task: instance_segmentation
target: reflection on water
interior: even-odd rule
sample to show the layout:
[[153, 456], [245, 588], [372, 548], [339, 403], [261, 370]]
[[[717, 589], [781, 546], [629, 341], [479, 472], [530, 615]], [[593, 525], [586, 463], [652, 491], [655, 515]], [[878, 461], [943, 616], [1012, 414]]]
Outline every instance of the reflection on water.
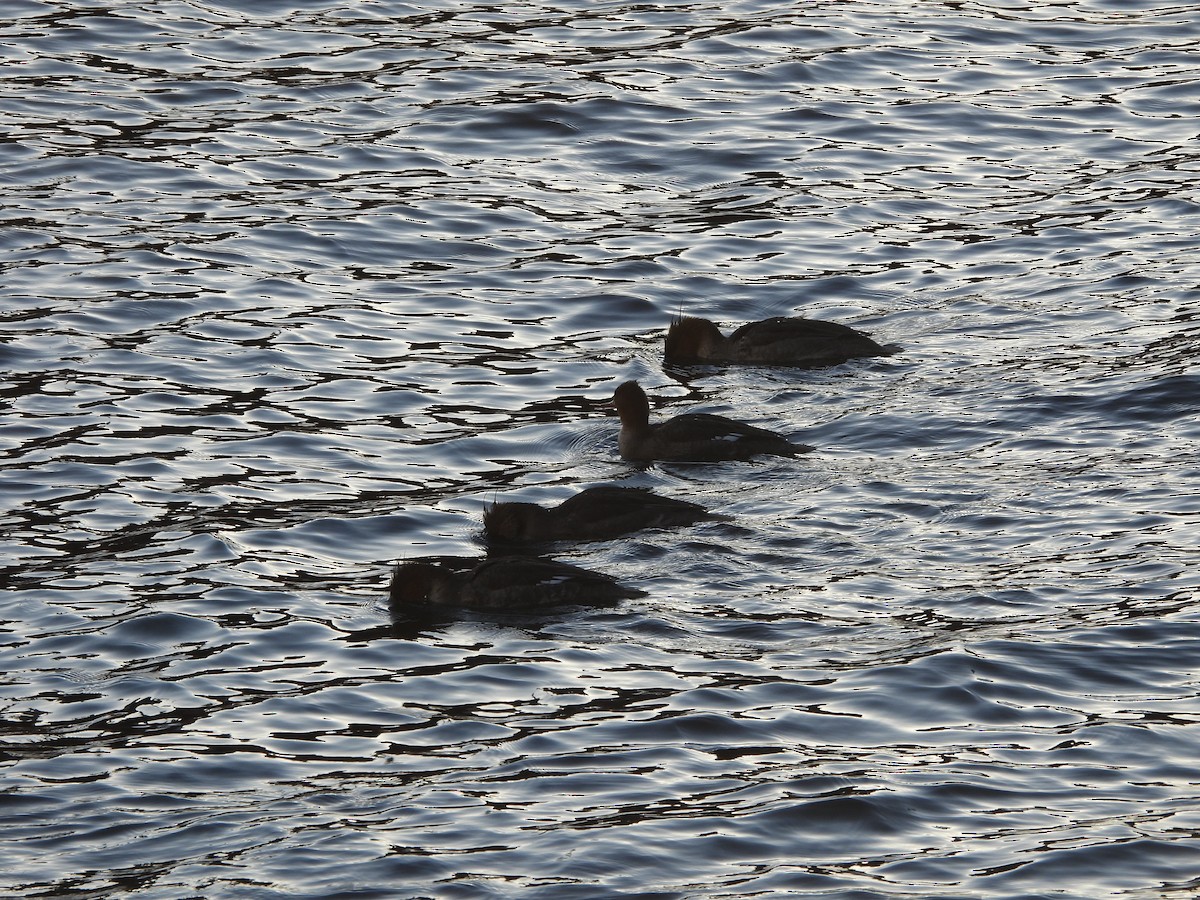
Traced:
[[[4, 706], [2, 883], [11, 896], [588, 897], [1182, 896], [1196, 889], [1196, 425], [1197, 23], [1184, 7], [1075, 2], [1046, 7], [833, 5], [793, 11], [755, 7], [375, 5], [161, 3], [101, 9], [73, 0], [16, 1], [1, 26], [10, 64], [0, 92], [8, 132], [0, 145], [0, 353]], [[552, 551], [647, 593], [611, 607], [390, 619], [385, 592], [392, 563], [429, 555], [480, 556], [483, 509], [506, 499], [550, 505], [604, 482], [700, 503], [721, 518]], [[663, 368], [662, 335], [680, 311], [721, 324], [798, 313], [845, 322], [904, 352], [817, 370]], [[741, 418], [820, 448], [798, 459], [637, 467], [621, 462], [603, 401], [631, 377], [646, 386], [657, 418], [695, 409]]]

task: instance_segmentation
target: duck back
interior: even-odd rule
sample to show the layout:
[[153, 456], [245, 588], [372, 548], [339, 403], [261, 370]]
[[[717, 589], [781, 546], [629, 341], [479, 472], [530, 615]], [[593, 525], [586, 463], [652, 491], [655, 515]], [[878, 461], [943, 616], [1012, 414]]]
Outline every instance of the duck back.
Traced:
[[777, 317], [741, 325], [725, 340], [725, 361], [733, 362], [810, 367], [838, 364], [852, 358], [887, 354], [887, 350], [865, 334], [840, 323], [796, 317]]
[[538, 557], [513, 556], [486, 560], [470, 572], [460, 598], [470, 608], [484, 610], [534, 609], [564, 605], [609, 605], [623, 599], [641, 596], [643, 592], [622, 586], [609, 576], [571, 565]]
[[651, 428], [647, 443], [648, 458], [679, 461], [722, 461], [745, 460], [761, 455], [792, 457], [814, 448], [793, 443], [776, 433], [714, 414], [702, 413], [688, 413], [673, 418]]
[[440, 609], [467, 609], [487, 611], [528, 610], [564, 605], [608, 605], [623, 599], [643, 595], [642, 591], [625, 587], [606, 575], [541, 557], [515, 555], [487, 558], [433, 557], [407, 561], [395, 567], [389, 592], [393, 615]]
[[614, 486], [597, 486], [586, 490], [564, 501], [558, 508], [560, 532], [572, 539], [608, 539], [643, 529], [688, 525], [710, 516], [708, 511], [697, 504], [660, 496], [646, 489]]

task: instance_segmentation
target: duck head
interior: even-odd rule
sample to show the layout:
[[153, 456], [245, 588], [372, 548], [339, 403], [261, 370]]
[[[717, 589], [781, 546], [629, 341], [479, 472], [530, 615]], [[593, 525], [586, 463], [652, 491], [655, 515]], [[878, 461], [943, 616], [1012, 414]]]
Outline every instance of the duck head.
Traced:
[[724, 338], [717, 326], [709, 320], [697, 317], [681, 317], [673, 318], [665, 338], [664, 358], [667, 363], [688, 361], [708, 358], [721, 347]]
[[608, 406], [615, 409], [621, 421], [622, 425], [637, 428], [643, 428], [647, 426], [649, 421], [650, 408], [648, 399], [644, 391], [636, 381], [631, 380], [622, 384], [616, 389]]
[[551, 515], [547, 509], [532, 503], [512, 502], [491, 504], [484, 510], [483, 521], [484, 531], [489, 540], [500, 543], [539, 540], [549, 531]]
[[442, 573], [437, 566], [426, 562], [400, 563], [395, 567], [389, 589], [389, 599], [393, 609], [412, 604], [421, 604], [427, 602], [436, 581]]

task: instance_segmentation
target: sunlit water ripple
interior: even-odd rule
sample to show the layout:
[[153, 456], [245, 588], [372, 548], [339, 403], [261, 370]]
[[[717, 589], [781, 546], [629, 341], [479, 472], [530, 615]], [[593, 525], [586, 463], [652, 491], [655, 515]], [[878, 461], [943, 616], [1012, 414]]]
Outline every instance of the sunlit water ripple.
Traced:
[[[11, 897], [827, 898], [1190, 897], [1200, 892], [1200, 702], [1197, 295], [1200, 290], [1200, 19], [1190, 5], [1147, 2], [722, 4], [194, 2], [11, 0], [5, 4], [0, 223], [3, 668], [0, 889]], [[385, 596], [389, 565], [423, 554], [478, 554], [481, 510], [497, 498], [549, 503], [607, 481], [703, 502], [722, 519], [607, 543], [553, 547], [555, 557], [610, 573], [647, 595], [607, 609], [391, 622]], [[725, 323], [798, 312], [848, 322], [903, 351], [818, 371], [662, 369], [663, 327], [680, 309]], [[801, 459], [635, 468], [617, 458], [615, 427], [599, 403], [629, 377], [647, 387], [659, 416], [693, 408], [735, 415], [819, 447]]]

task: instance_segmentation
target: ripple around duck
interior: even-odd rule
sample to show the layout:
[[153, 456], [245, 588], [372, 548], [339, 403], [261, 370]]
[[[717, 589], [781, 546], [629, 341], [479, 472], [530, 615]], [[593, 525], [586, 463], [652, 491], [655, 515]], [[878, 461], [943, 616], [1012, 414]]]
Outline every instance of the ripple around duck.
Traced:
[[[754, 6], [456, 7], [180, 4], [100, 10], [71, 2], [15, 0], [1, 29], [13, 65], [0, 90], [10, 138], [0, 145], [0, 305], [3, 627], [3, 882], [13, 896], [133, 893], [144, 896], [330, 896], [370, 883], [381, 896], [712, 897], [794, 893], [842, 897], [1097, 896], [1188, 891], [1195, 848], [1195, 217], [1195, 17], [1188, 9], [1093, 2], [1013, 9], [895, 7], [859, 2], [798, 13]], [[639, 486], [710, 507], [720, 520], [550, 551], [648, 592], [613, 608], [390, 621], [384, 590], [393, 561], [428, 554], [478, 555], [482, 508], [499, 498], [555, 503], [596, 482]], [[797, 313], [849, 322], [901, 351], [824, 370], [663, 368], [662, 330], [680, 311], [731, 323]], [[818, 446], [803, 458], [730, 465], [626, 465], [615, 453], [617, 424], [597, 407], [628, 377], [647, 385], [656, 418], [698, 408], [746, 419]]]

